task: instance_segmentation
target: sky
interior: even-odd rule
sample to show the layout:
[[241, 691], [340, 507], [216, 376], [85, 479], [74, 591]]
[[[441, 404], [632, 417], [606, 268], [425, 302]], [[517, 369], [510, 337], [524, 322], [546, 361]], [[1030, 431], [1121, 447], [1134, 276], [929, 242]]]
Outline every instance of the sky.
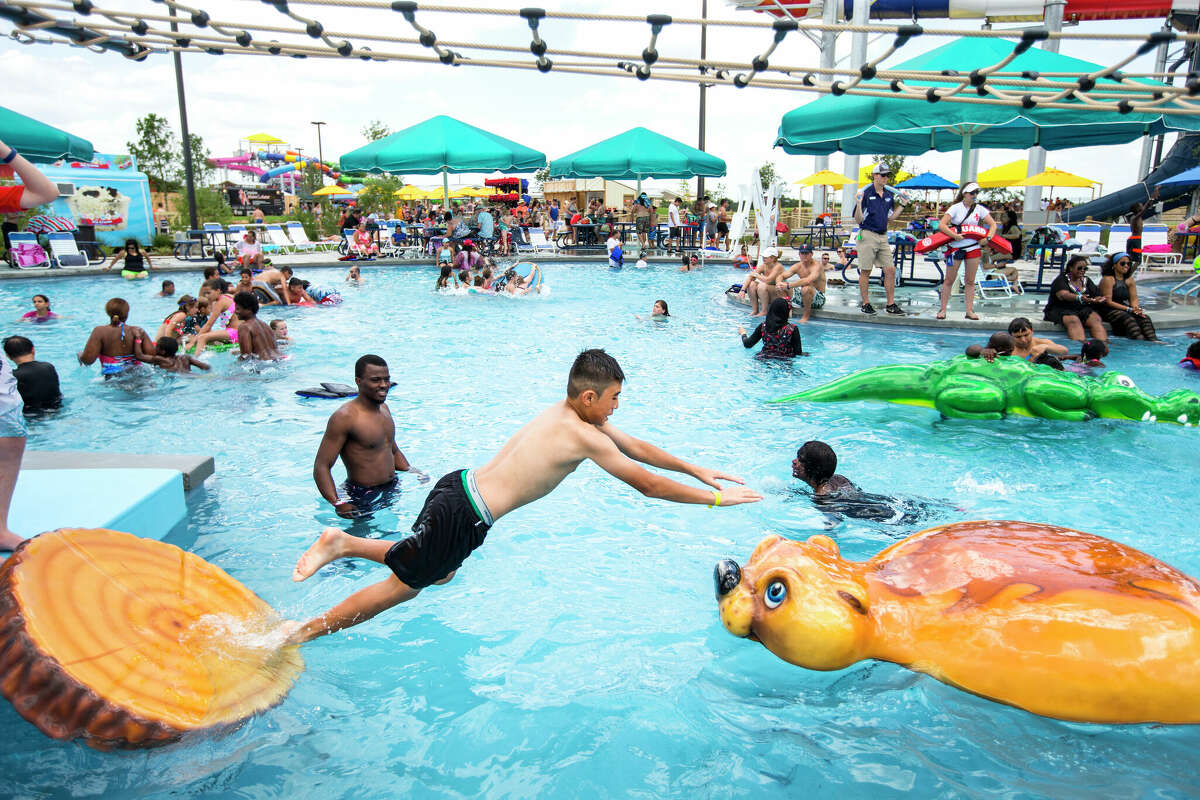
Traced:
[[[552, 159], [639, 125], [693, 145], [697, 144], [699, 89], [687, 84], [467, 66], [252, 56], [187, 54], [182, 57], [191, 131], [202, 136], [213, 157], [231, 155], [242, 137], [261, 130], [300, 146], [311, 156], [318, 152], [314, 120], [323, 120], [322, 149], [327, 161], [366, 143], [361, 128], [376, 119], [396, 131], [437, 114], [447, 114], [542, 151]], [[172, 58], [160, 54], [140, 63], [67, 46], [27, 45], [0, 39], [0, 83], [6, 87], [3, 105], [91, 140], [99, 152], [127, 152], [138, 118], [151, 112], [167, 117], [178, 134], [179, 120]], [[814, 157], [790, 155], [772, 147], [781, 115], [820, 96], [796, 91], [719, 87], [707, 90], [707, 150], [728, 162], [727, 178], [708, 180], [733, 188], [768, 160], [788, 183], [814, 173]], [[650, 41], [646, 24], [549, 19], [540, 30], [552, 51], [555, 47], [637, 55]], [[1141, 144], [1050, 152], [1047, 165], [1092, 178], [1111, 191], [1136, 181]], [[444, 41], [488, 41], [527, 47], [531, 34], [523, 21], [508, 17], [419, 12], [416, 18]], [[296, 12], [319, 19], [329, 31], [386, 33], [407, 38], [416, 35], [398, 13], [293, 3]], [[699, 16], [701, 0], [610, 0], [598, 5], [546, 0], [547, 11], [602, 10], [611, 14]], [[708, 39], [708, 57], [746, 62], [769, 44], [770, 31], [712, 27]], [[192, 0], [218, 20], [298, 26], [265, 3], [247, 0]], [[1133, 49], [1128, 42], [1064, 42], [1062, 53], [1103, 64], [1114, 63]], [[658, 38], [660, 53], [694, 58], [699, 56], [699, 27], [669, 25]], [[771, 57], [772, 64], [817, 66], [819, 49], [800, 34], [790, 34]], [[911, 156], [905, 167], [958, 179], [959, 153]], [[1156, 20], [1085, 23], [1075, 29], [1093, 32], [1152, 32], [1162, 24]], [[99, 6], [165, 14], [165, 7], [147, 0], [100, 0]], [[757, 20], [764, 17], [710, 0], [710, 19]], [[980, 154], [980, 170], [1027, 156], [1024, 151], [991, 150]], [[949, 40], [924, 36], [902, 49], [890, 63], [902, 61]], [[978, 27], [983, 20], [922, 21], [927, 28]], [[1153, 55], [1144, 56], [1125, 68], [1133, 72], [1153, 71]], [[378, 50], [421, 50], [413, 45], [361, 42]], [[880, 54], [892, 37], [870, 43], [868, 55]], [[850, 34], [840, 35], [838, 56], [850, 53]], [[831, 156], [831, 169], [844, 171], [843, 155]], [[413, 176], [418, 185], [434, 185], [436, 177]], [[465, 175], [461, 183], [479, 183], [481, 176]], [[656, 184], [676, 190], [678, 180]]]

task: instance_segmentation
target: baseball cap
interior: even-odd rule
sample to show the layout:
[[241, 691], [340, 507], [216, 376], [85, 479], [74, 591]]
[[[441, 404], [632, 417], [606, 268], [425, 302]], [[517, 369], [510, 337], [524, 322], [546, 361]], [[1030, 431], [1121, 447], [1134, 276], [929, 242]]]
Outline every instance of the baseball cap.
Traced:
[[707, 205], [708, 208], [715, 208], [717, 204], [710, 202]]
[[980, 187], [976, 182], [971, 182], [963, 187], [963, 193], [976, 192], [980, 191]]
[[773, 247], [768, 247], [763, 250], [761, 254], [763, 258], [773, 257], [778, 258], [779, 254], [777, 249]]
[[875, 165], [872, 171], [872, 174], [888, 175], [892, 174], [890, 168], [885, 164], [881, 163]]
[[465, 239], [462, 243], [464, 247], [474, 247], [474, 243], [473, 240], [469, 239]]
[[813, 247], [809, 244], [801, 244], [798, 248], [798, 252], [802, 254], [808, 254], [813, 252]]

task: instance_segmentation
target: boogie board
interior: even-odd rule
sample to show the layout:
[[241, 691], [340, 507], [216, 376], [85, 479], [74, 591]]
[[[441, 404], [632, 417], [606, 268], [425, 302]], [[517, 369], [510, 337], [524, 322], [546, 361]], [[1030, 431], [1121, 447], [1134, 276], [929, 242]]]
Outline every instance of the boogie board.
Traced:
[[[923, 253], [940, 248], [954, 241], [952, 237], [939, 231], [918, 241], [914, 247], [915, 253]], [[987, 237], [987, 228], [971, 225], [964, 225], [959, 228], [959, 232], [966, 238], [981, 242]], [[987, 245], [994, 251], [1012, 254], [1012, 244], [998, 233], [987, 240]]]

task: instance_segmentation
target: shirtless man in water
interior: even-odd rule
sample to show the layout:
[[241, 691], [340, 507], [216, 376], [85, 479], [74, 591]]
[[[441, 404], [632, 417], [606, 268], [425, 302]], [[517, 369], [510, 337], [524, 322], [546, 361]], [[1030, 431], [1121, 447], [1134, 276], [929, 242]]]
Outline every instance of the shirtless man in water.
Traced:
[[[385, 402], [391, 386], [389, 369], [385, 359], [369, 353], [359, 358], [355, 365], [355, 381], [359, 395], [342, 406], [331, 415], [316, 455], [313, 470], [314, 481], [323, 498], [332, 505], [339, 516], [349, 519], [365, 516], [387, 505], [398, 486], [397, 472], [412, 472], [422, 484], [429, 481], [428, 475], [413, 468], [395, 442], [395, 423]], [[339, 491], [334, 482], [332, 468], [339, 455], [347, 471], [347, 479]]]
[[[723, 489], [718, 481], [743, 482], [737, 478], [683, 461], [648, 443], [629, 436], [607, 422], [616, 409], [624, 375], [617, 361], [600, 349], [581, 352], [570, 371], [566, 399], [552, 406], [517, 432], [485, 466], [475, 470], [455, 470], [442, 477], [431, 491], [413, 527], [414, 534], [398, 542], [354, 537], [329, 527], [298, 561], [292, 580], [303, 581], [327, 563], [343, 557], [360, 558], [385, 564], [395, 573], [380, 582], [356, 592], [325, 613], [305, 623], [285, 622], [289, 643], [296, 645], [359, 623], [417, 595], [424, 587], [448, 583], [467, 556], [483, 542], [491, 524], [506, 514], [546, 495], [588, 458], [603, 469], [648, 496], [679, 502], [717, 506], [756, 502], [762, 495], [740, 485]], [[690, 475], [715, 489], [705, 490], [683, 484], [644, 469], [637, 462]]]
[[276, 347], [276, 337], [269, 327], [258, 318], [259, 303], [255, 295], [249, 292], [238, 292], [234, 297], [234, 312], [239, 321], [237, 342], [242, 358], [254, 357], [263, 360], [277, 361], [283, 358]]

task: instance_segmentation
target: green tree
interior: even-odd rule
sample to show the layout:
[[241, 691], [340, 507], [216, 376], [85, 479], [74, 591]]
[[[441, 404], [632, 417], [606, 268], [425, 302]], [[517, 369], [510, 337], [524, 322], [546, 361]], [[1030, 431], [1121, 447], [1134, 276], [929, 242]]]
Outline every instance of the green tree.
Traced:
[[390, 135], [392, 132], [389, 127], [379, 120], [373, 120], [361, 129], [362, 135], [370, 142], [376, 141]]
[[775, 166], [773, 162], [768, 161], [762, 164], [759, 169], [759, 179], [764, 189], [767, 189], [776, 181], [777, 177]]
[[368, 179], [364, 184], [364, 190], [358, 195], [356, 203], [358, 209], [364, 213], [374, 212], [383, 214], [394, 212], [395, 208], [396, 198], [394, 193], [403, 186], [403, 180], [400, 176], [385, 175]]
[[[191, 152], [194, 180], [197, 187], [208, 183], [212, 176], [214, 168], [208, 164], [209, 152], [203, 143], [202, 137], [196, 134], [190, 134]], [[177, 165], [176, 182], [181, 185], [186, 181], [186, 172], [181, 147]]]
[[127, 142], [126, 146], [130, 154], [136, 158], [139, 169], [147, 175], [154, 188], [160, 191], [174, 191], [178, 189], [178, 183], [173, 179], [177, 173], [176, 163], [179, 159], [178, 143], [168, 121], [163, 117], [153, 113], [137, 120], [135, 127], [138, 138], [137, 142]]
[[545, 182], [549, 179], [550, 173], [549, 164], [535, 171], [533, 176], [536, 188], [540, 191], [543, 187]]
[[905, 157], [901, 155], [880, 154], [874, 156], [874, 163], [886, 165], [890, 169], [893, 176], [893, 180], [897, 180], [899, 175], [902, 170], [913, 172], [913, 170], [905, 170]]

